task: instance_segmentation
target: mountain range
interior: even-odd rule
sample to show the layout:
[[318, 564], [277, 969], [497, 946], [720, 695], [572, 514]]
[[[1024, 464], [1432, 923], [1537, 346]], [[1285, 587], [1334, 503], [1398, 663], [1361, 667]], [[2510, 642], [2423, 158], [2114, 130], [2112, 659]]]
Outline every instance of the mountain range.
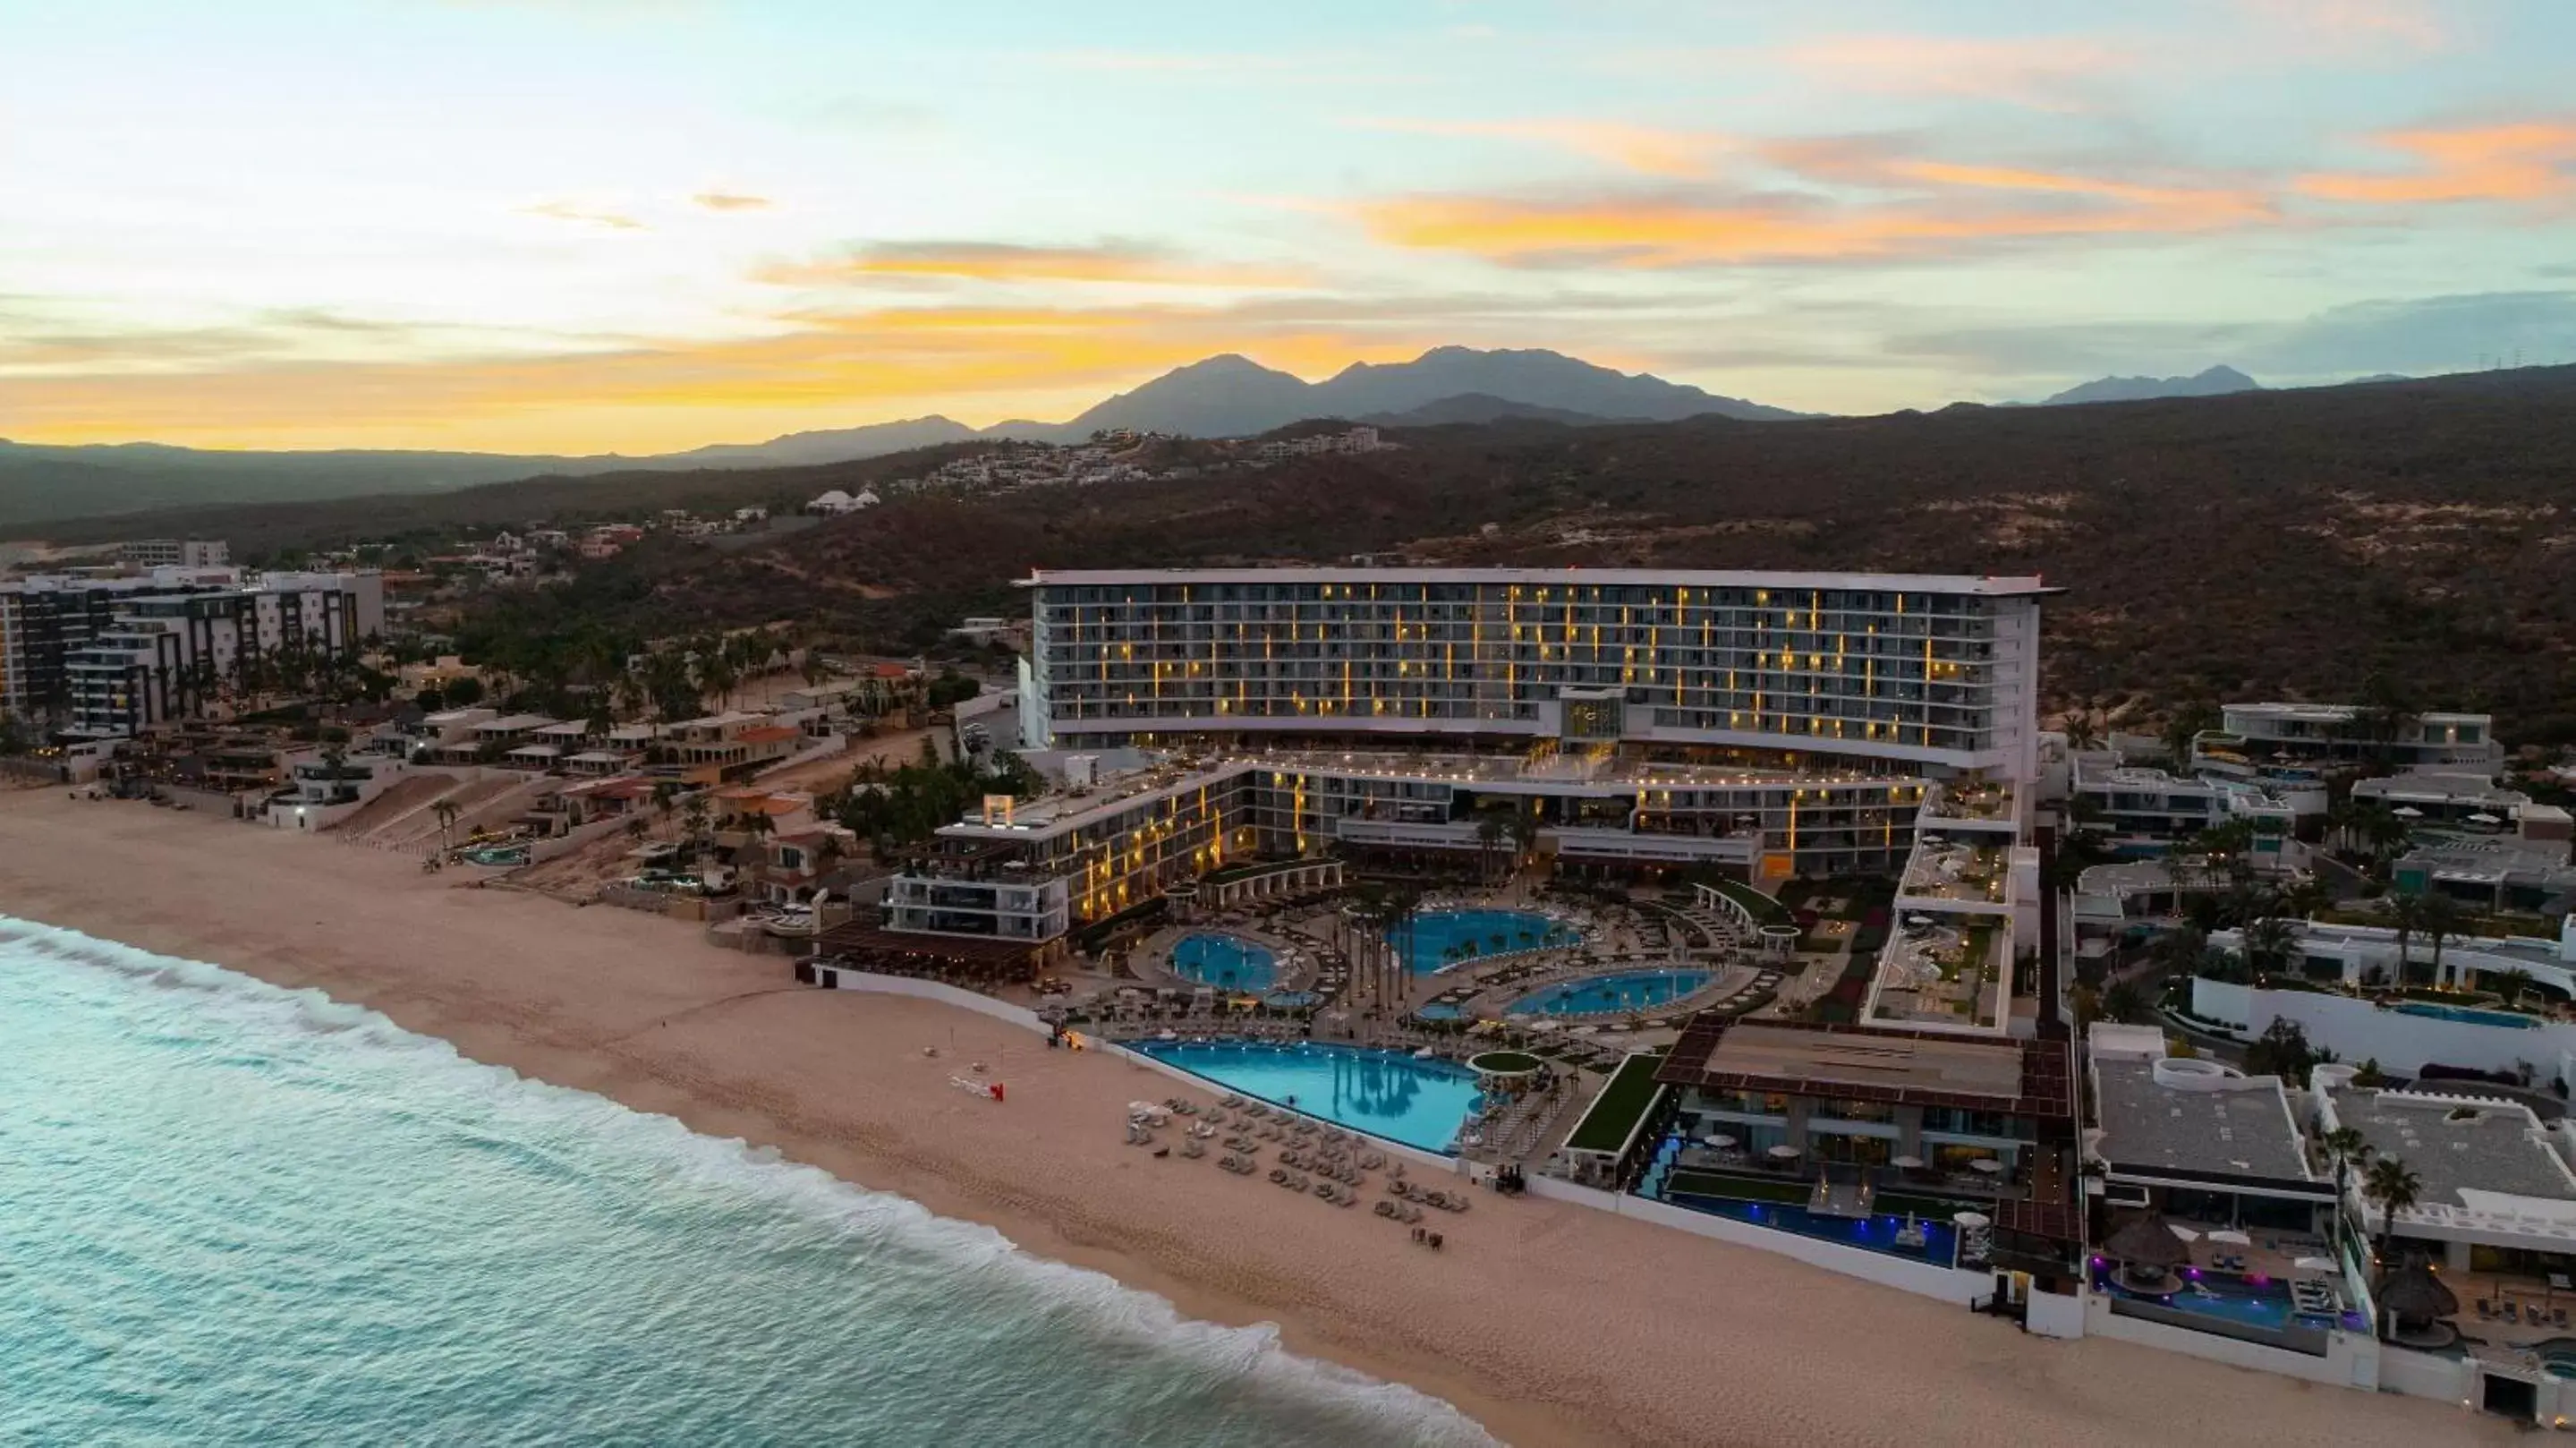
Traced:
[[1396, 426], [1491, 421], [1506, 417], [1577, 423], [1674, 420], [1711, 413], [1747, 421], [1789, 420], [1803, 415], [1640, 374], [1626, 374], [1544, 350], [1487, 351], [1444, 345], [1405, 364], [1354, 364], [1316, 384], [1231, 354], [1195, 362], [1103, 401], [1062, 424], [1014, 420], [981, 430], [939, 415], [848, 428], [798, 432], [755, 444], [722, 444], [658, 456], [579, 456], [387, 451], [271, 452], [205, 451], [147, 443], [71, 446], [0, 443], [0, 526], [188, 505], [307, 500], [373, 494], [441, 492], [530, 476], [821, 465], [988, 438], [1071, 443], [1102, 429], [1124, 428], [1212, 438], [1254, 435], [1307, 419], [1338, 418]]
[[2113, 376], [2096, 379], [2048, 396], [2040, 405], [2060, 405], [2216, 396], [2262, 390], [2260, 382], [2230, 366], [2216, 365], [2194, 375], [2159, 378], [2144, 376]]

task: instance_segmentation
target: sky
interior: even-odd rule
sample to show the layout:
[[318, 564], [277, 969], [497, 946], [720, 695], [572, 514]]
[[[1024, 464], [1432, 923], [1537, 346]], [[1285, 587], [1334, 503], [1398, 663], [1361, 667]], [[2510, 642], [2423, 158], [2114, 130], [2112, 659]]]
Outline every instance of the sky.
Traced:
[[0, 0], [0, 436], [27, 443], [149, 440], [219, 448], [421, 447], [636, 454], [941, 412], [969, 423], [1064, 416], [1179, 364], [1228, 351], [1310, 378], [1443, 345], [1543, 347], [1788, 408], [1847, 413], [2038, 397], [2094, 375], [2189, 372], [2227, 362], [2274, 386], [2576, 359], [2576, 0], [2166, 0], [2150, 7], [2039, 0], [1308, 0], [1300, 5], [818, 0]]

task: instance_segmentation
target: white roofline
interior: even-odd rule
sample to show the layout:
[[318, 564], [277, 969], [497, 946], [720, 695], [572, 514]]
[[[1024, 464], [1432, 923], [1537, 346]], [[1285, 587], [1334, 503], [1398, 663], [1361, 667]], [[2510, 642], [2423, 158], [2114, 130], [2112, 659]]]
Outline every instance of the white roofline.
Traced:
[[1283, 566], [1216, 569], [1035, 570], [1020, 586], [1093, 585], [1132, 583], [1214, 584], [1279, 582], [1579, 584], [1759, 587], [1932, 592], [1982, 596], [2034, 596], [2063, 592], [2037, 577], [1584, 568], [1489, 568], [1330, 566]]

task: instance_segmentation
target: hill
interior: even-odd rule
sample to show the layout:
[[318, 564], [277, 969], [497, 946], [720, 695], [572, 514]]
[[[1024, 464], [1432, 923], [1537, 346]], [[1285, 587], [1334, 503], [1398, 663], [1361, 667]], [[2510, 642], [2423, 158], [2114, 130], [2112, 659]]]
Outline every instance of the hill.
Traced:
[[2044, 399], [2041, 405], [2058, 405], [2217, 396], [2260, 389], [2261, 383], [2233, 368], [2219, 364], [2194, 375], [2157, 378], [2144, 376], [2100, 378], [2065, 390]]
[[2038, 573], [2068, 590], [2048, 608], [2043, 685], [2052, 700], [2351, 696], [2376, 674], [2425, 705], [2493, 709], [2521, 739], [2576, 737], [2576, 367], [2342, 388], [2247, 392], [2214, 398], [1744, 425], [1721, 418], [1577, 428], [1517, 421], [1398, 434], [1396, 450], [1305, 459], [1241, 477], [1118, 484], [981, 501], [905, 500], [718, 566], [688, 566], [658, 581], [647, 613], [667, 619], [801, 616], [891, 643], [966, 613], [1010, 607], [1010, 581], [1033, 568], [1332, 560], [1371, 551], [1446, 563]]
[[1382, 427], [1424, 427], [1463, 424], [1483, 424], [1509, 420], [1552, 422], [1570, 426], [1593, 426], [1615, 421], [1638, 421], [1634, 418], [1614, 419], [1575, 411], [1520, 402], [1483, 393], [1466, 393], [1433, 401], [1402, 412], [1368, 414], [1354, 420]]

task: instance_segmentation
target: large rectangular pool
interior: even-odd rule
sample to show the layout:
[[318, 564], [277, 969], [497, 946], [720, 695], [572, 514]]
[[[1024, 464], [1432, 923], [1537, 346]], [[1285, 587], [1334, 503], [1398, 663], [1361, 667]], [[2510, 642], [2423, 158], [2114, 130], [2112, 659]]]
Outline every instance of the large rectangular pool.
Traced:
[[1435, 1152], [1449, 1153], [1459, 1128], [1479, 1100], [1473, 1073], [1447, 1061], [1419, 1059], [1400, 1052], [1311, 1043], [1289, 1045], [1220, 1041], [1130, 1042], [1131, 1048], [1231, 1090], [1387, 1140]]
[[1493, 909], [1465, 909], [1421, 912], [1411, 918], [1408, 934], [1398, 931], [1412, 973], [1430, 973], [1475, 959], [1580, 943], [1580, 931], [1537, 912]]

